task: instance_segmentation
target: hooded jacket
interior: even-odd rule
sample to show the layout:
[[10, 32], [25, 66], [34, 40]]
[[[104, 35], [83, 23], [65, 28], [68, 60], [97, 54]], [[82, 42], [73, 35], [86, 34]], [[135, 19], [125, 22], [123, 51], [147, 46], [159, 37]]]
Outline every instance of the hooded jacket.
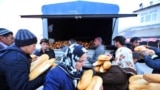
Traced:
[[34, 90], [39, 87], [39, 86], [43, 84], [44, 80], [44, 76], [45, 76], [44, 74], [35, 79], [31, 81], [29, 81], [30, 65], [31, 61], [30, 63], [29, 57], [30, 59], [29, 55], [27, 55], [18, 47], [14, 45], [12, 46], [11, 46], [6, 49], [0, 51], [0, 90]]

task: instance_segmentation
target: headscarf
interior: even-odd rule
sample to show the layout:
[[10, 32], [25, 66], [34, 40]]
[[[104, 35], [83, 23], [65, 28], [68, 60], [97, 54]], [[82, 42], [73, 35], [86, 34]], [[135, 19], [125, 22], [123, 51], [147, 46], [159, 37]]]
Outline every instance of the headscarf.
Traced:
[[76, 63], [79, 59], [84, 53], [87, 53], [87, 50], [82, 46], [78, 44], [73, 44], [71, 45], [70, 45], [68, 49], [66, 51], [63, 57], [62, 56], [62, 60], [60, 64], [59, 63], [59, 67], [67, 73], [67, 75], [70, 75], [68, 76], [74, 79], [79, 79], [81, 77], [82, 71], [83, 70], [77, 70], [75, 67]]

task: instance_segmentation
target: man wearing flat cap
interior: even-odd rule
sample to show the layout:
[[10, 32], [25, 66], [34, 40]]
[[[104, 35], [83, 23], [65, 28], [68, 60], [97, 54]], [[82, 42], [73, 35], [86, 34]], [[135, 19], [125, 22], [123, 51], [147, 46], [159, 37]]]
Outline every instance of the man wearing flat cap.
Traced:
[[9, 46], [14, 42], [13, 32], [12, 32], [5, 28], [0, 28], [0, 50], [3, 49], [4, 49]]

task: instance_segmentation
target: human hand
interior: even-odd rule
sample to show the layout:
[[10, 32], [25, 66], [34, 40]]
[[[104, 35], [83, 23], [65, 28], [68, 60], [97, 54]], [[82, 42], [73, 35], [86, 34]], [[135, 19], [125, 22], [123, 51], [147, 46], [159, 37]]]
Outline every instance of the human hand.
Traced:
[[31, 62], [32, 62], [38, 59], [38, 56], [37, 56], [33, 54], [29, 56], [31, 56]]
[[138, 54], [140, 54], [140, 58], [143, 59], [144, 59], [144, 56], [149, 56], [149, 53], [146, 51], [142, 51]]

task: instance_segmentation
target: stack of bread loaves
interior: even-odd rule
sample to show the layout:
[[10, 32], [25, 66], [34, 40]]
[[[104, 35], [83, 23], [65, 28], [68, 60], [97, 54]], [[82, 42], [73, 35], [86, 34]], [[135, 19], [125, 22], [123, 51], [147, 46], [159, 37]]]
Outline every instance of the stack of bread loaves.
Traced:
[[80, 80], [79, 81], [77, 86], [78, 90], [100, 90], [100, 89], [102, 86], [103, 81], [101, 77], [97, 76], [94, 76], [93, 74], [93, 70], [86, 70], [83, 74]]
[[57, 64], [54, 63], [55, 59], [54, 58], [50, 59], [49, 60], [49, 56], [46, 54], [44, 54], [39, 57], [38, 58], [38, 59], [32, 62], [31, 65], [30, 69], [29, 80], [33, 80], [43, 73], [50, 68], [55, 66]]
[[98, 56], [98, 60], [94, 63], [93, 64], [95, 72], [98, 72], [103, 73], [107, 71], [111, 66], [111, 62], [110, 61], [112, 57], [110, 54], [103, 54], [105, 55], [100, 55]]
[[129, 90], [160, 90], [160, 74], [145, 74], [143, 75], [135, 75], [130, 77], [129, 80]]
[[150, 55], [155, 55], [155, 51], [151, 49], [150, 49], [146, 47], [150, 47], [145, 45], [141, 45], [134, 48], [135, 53], [136, 52], [140, 52], [138, 53], [145, 52], [146, 52]]

